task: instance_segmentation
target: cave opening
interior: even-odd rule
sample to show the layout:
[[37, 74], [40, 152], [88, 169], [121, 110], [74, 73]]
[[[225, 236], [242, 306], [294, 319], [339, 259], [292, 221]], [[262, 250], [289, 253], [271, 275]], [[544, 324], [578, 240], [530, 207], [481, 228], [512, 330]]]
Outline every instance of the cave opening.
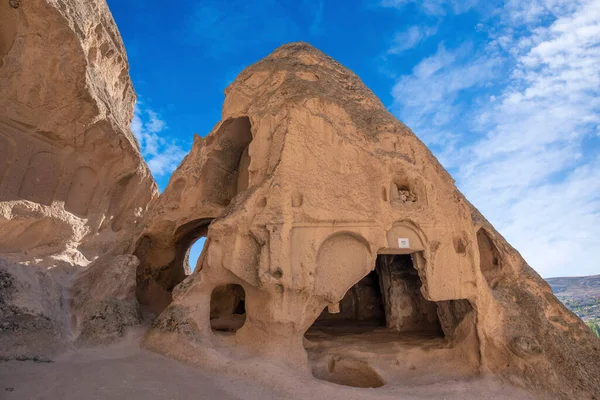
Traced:
[[419, 275], [414, 265], [414, 255], [398, 254], [380, 254], [377, 258], [375, 269], [368, 274], [347, 291], [340, 303], [328, 306], [319, 316], [309, 330], [319, 330], [340, 334], [365, 332], [376, 329], [384, 329], [392, 333], [428, 337], [444, 337], [437, 311], [437, 303], [427, 300], [423, 295], [421, 289], [422, 283]]
[[251, 123], [249, 117], [240, 117], [227, 120], [223, 123], [218, 135], [213, 138], [209, 137], [207, 146], [214, 140], [218, 141], [218, 146], [208, 156], [211, 173], [204, 178], [203, 197], [223, 206], [227, 206], [237, 195], [244, 192], [250, 186], [251, 180], [250, 165], [252, 160], [250, 154], [250, 144], [253, 139]]
[[[189, 259], [195, 265], [202, 250], [200, 246], [207, 235], [209, 226], [213, 218], [204, 218], [191, 221], [178, 228], [172, 243], [166, 247], [159, 244], [150, 236], [143, 236], [138, 243], [134, 254], [140, 261], [137, 270], [137, 277], [136, 294], [140, 304], [153, 313], [158, 315], [172, 302], [172, 290], [187, 277], [192, 273], [192, 267]], [[151, 268], [151, 264], [163, 266], [160, 268]]]
[[[195, 270], [195, 264], [203, 248], [202, 238], [207, 236], [208, 227], [213, 218], [197, 218], [189, 221], [177, 227], [173, 237], [151, 234], [144, 235], [138, 242], [134, 253], [140, 261], [137, 271], [137, 280], [136, 295], [141, 304], [157, 315], [171, 303], [173, 289]], [[197, 189], [194, 193], [199, 203], [206, 204], [206, 215], [214, 215], [214, 209], [228, 206], [235, 197], [247, 190], [252, 181], [250, 144], [253, 138], [250, 119], [245, 116], [225, 120], [216, 133], [210, 135], [204, 140], [207, 151], [206, 162], [201, 168], [199, 179], [194, 184]], [[167, 193], [179, 202], [182, 196], [187, 195], [191, 184], [182, 179], [176, 179], [167, 189]], [[201, 269], [201, 263], [196, 266]]]
[[385, 327], [386, 323], [386, 317], [380, 283], [380, 278], [377, 270], [373, 270], [347, 291], [343, 298], [338, 305], [330, 306], [324, 309], [313, 325], [313, 327], [323, 329], [330, 331], [358, 331], [371, 328]]
[[210, 325], [213, 332], [228, 332], [233, 333], [243, 326], [246, 318], [245, 299], [245, 292], [242, 286], [238, 284], [227, 284], [218, 286], [214, 288], [211, 295], [210, 310]]
[[[426, 261], [420, 253], [407, 254], [379, 254], [374, 269], [348, 290], [340, 302], [328, 306], [305, 333], [305, 344], [313, 376], [318, 379], [347, 386], [376, 388], [384, 385], [385, 381], [378, 373], [378, 367], [397, 369], [397, 374], [413, 377], [415, 368], [423, 368], [441, 356], [440, 364], [454, 355], [448, 351], [448, 339], [444, 334], [438, 311], [438, 304], [425, 298], [422, 289], [423, 284], [415, 264], [420, 266]], [[445, 322], [449, 325], [457, 322], [446, 317]], [[451, 302], [440, 310], [444, 315]]]
[[412, 255], [402, 254], [381, 254], [377, 256], [376, 268], [379, 272], [380, 278], [380, 285], [386, 312], [386, 325], [388, 329], [400, 333], [425, 336], [443, 336], [442, 330], [438, 315], [436, 303], [426, 299], [422, 292], [422, 282], [415, 265], [416, 260], [420, 255], [416, 253]]

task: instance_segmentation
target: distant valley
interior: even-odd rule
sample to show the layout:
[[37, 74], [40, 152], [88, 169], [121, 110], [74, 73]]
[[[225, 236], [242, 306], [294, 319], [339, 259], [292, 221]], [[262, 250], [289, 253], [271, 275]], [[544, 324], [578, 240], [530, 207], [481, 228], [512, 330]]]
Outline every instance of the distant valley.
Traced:
[[585, 321], [598, 336], [600, 336], [600, 275], [583, 277], [572, 277], [550, 278], [547, 280], [556, 296], [572, 311]]

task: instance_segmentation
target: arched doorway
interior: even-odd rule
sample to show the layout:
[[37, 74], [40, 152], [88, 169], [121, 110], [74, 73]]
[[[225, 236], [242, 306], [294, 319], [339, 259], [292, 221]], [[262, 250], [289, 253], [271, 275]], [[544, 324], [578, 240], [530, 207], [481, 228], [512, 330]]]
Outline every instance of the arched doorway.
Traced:
[[[199, 239], [206, 236], [210, 221], [229, 205], [236, 196], [246, 190], [251, 183], [251, 174], [249, 168], [251, 161], [249, 146], [253, 138], [249, 117], [239, 117], [226, 120], [220, 126], [218, 130], [205, 139], [203, 150], [206, 154], [200, 166], [192, 166], [198, 169], [198, 179], [188, 182], [180, 176], [171, 182], [161, 197], [157, 208], [162, 212], [148, 232], [138, 242], [134, 253], [140, 261], [137, 276], [137, 296], [140, 303], [157, 314], [169, 305], [172, 299], [171, 292], [192, 270], [190, 263], [195, 263], [197, 259], [190, 259], [191, 247]], [[180, 204], [187, 195], [200, 205], [194, 208], [195, 216], [190, 216], [188, 221], [178, 226], [174, 234], [161, 232], [164, 223], [167, 227], [173, 221], [181, 221], [181, 215], [168, 215], [174, 203]], [[165, 208], [161, 209], [161, 198], [165, 200]], [[199, 217], [204, 209], [207, 213]], [[197, 244], [194, 251], [198, 250]]]
[[[174, 287], [184, 280], [191, 272], [189, 255], [192, 245], [202, 237], [206, 237], [212, 218], [205, 218], [192, 221], [179, 227], [174, 235], [173, 242], [166, 247], [162, 247], [159, 243], [155, 243], [152, 237], [144, 236], [139, 241], [134, 254], [140, 261], [137, 273], [137, 285], [136, 289], [138, 301], [150, 311], [157, 314], [170, 304]], [[149, 267], [148, 262], [157, 264], [162, 262], [164, 263], [162, 267], [156, 268]]]
[[444, 337], [438, 316], [436, 303], [426, 299], [421, 290], [422, 283], [414, 264], [413, 258], [418, 256], [407, 254], [380, 254], [377, 258], [375, 269], [368, 274], [348, 290], [337, 307], [329, 307], [324, 310], [310, 329], [325, 330], [332, 334], [339, 333], [366, 331], [384, 327], [391, 332], [437, 337]]

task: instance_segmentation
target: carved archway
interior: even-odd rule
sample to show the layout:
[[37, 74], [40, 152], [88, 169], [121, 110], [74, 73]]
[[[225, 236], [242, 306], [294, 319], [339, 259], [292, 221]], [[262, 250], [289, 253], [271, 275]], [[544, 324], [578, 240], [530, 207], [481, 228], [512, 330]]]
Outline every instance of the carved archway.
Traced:
[[[198, 179], [193, 181], [175, 177], [162, 196], [170, 204], [174, 203], [194, 214], [183, 218], [178, 210], [171, 216], [167, 210], [164, 220], [157, 219], [153, 222], [155, 226], [148, 229], [138, 242], [134, 253], [140, 261], [137, 273], [137, 295], [140, 302], [159, 314], [170, 302], [172, 289], [186, 277], [186, 256], [191, 245], [201, 236], [206, 236], [209, 223], [224, 210], [238, 194], [242, 193], [252, 184], [249, 169], [251, 161], [249, 147], [253, 137], [249, 117], [239, 117], [224, 121], [215, 133], [206, 138], [205, 147], [207, 153], [206, 162], [199, 167]], [[195, 206], [188, 207], [185, 198], [192, 195]]]

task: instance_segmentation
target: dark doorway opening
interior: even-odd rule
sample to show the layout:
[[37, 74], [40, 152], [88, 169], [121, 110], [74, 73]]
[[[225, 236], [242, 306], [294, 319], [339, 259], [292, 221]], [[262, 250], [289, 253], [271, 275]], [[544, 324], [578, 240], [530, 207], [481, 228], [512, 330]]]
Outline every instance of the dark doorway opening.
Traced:
[[313, 375], [317, 379], [348, 386], [361, 387], [379, 387], [387, 383], [376, 371], [388, 370], [397, 372], [397, 377], [428, 380], [432, 370], [437, 370], [436, 374], [452, 376], [469, 376], [478, 372], [477, 361], [478, 343], [473, 341], [469, 355], [465, 356], [465, 347], [455, 347], [458, 334], [465, 335], [469, 328], [464, 322], [471, 323], [471, 332], [475, 330], [473, 309], [467, 299], [433, 302], [426, 299], [421, 290], [423, 286], [419, 272], [424, 266], [425, 260], [421, 253], [407, 254], [381, 254], [377, 257], [375, 269], [347, 291], [339, 305], [329, 305], [306, 332], [304, 344]]
[[384, 305], [380, 285], [380, 277], [375, 269], [362, 279], [349, 290], [339, 304], [339, 310], [334, 310], [331, 308], [326, 308], [317, 319], [313, 326], [317, 326], [322, 328], [357, 329], [368, 327], [385, 327], [386, 321]]
[[326, 308], [317, 319], [311, 328], [317, 328], [321, 330], [344, 332], [355, 332], [378, 328], [384, 328], [397, 333], [424, 334], [428, 336], [443, 336], [435, 302], [425, 299], [421, 291], [422, 283], [418, 272], [414, 266], [413, 256], [409, 255], [382, 254], [377, 257], [376, 268], [352, 287], [348, 291], [340, 302], [338, 308], [334, 305]]
[[210, 313], [210, 323], [212, 331], [221, 332], [235, 332], [244, 325], [246, 316], [245, 303], [245, 292], [242, 286], [237, 284], [220, 285], [214, 289], [211, 296]]
[[421, 290], [422, 283], [419, 275], [414, 265], [414, 258], [418, 255], [392, 255], [382, 254], [377, 257], [376, 268], [379, 272], [381, 285], [386, 313], [386, 324], [389, 329], [401, 333], [421, 333], [442, 336], [443, 334], [438, 316], [436, 303], [425, 299]]

